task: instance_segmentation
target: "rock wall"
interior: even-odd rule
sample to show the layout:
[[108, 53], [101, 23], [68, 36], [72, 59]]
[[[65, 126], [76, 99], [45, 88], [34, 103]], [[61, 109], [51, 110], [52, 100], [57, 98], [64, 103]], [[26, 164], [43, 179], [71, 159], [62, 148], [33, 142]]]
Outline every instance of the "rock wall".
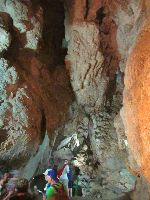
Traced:
[[[149, 148], [145, 147], [149, 145], [149, 91], [149, 68], [149, 16], [150, 6], [148, 0], [101, 0], [46, 0], [22, 1], [16, 0], [0, 0], [0, 7], [0, 135], [0, 164], [18, 168], [23, 171], [23, 175], [29, 179], [36, 173], [40, 173], [57, 159], [76, 157], [82, 173], [81, 180], [84, 195], [91, 195], [104, 200], [119, 198], [134, 199], [148, 199], [149, 178], [149, 167], [147, 166], [149, 153]], [[33, 170], [29, 171], [31, 165]]]
[[[146, 6], [143, 1], [114, 1], [110, 5], [110, 1], [69, 1], [65, 0], [65, 6], [66, 12], [65, 25], [66, 35], [65, 39], [68, 46], [68, 50], [65, 62], [70, 75], [71, 84], [74, 92], [79, 110], [83, 108], [83, 119], [82, 126], [79, 121], [82, 119], [75, 120], [74, 117], [72, 122], [76, 128], [72, 130], [70, 135], [77, 134], [78, 141], [79, 145], [78, 152], [71, 150], [73, 155], [76, 154], [77, 158], [83, 169], [82, 169], [90, 178], [99, 177], [98, 181], [94, 183], [91, 191], [104, 199], [118, 197], [135, 189], [136, 179], [133, 175], [140, 174], [139, 165], [137, 158], [138, 154], [134, 156], [137, 152], [136, 148], [140, 148], [138, 139], [134, 149], [134, 139], [138, 133], [137, 129], [135, 135], [129, 136], [127, 127], [131, 127], [130, 134], [133, 134], [132, 127], [133, 129], [133, 120], [128, 116], [129, 112], [133, 116], [134, 122], [138, 124], [138, 120], [134, 119], [136, 115], [130, 107], [131, 103], [128, 93], [124, 92], [125, 96], [124, 99], [129, 98], [129, 108], [125, 106], [120, 115], [120, 110], [123, 104], [124, 76], [128, 57], [137, 42], [137, 37], [141, 30], [146, 16]], [[91, 173], [95, 165], [97, 168], [97, 172]], [[133, 102], [133, 108], [138, 107]], [[131, 79], [136, 82], [133, 75]], [[128, 81], [129, 77], [127, 73], [126, 78]], [[65, 128], [64, 135], [68, 132]], [[131, 95], [134, 97], [137, 92]], [[94, 187], [98, 188], [94, 192]], [[134, 64], [135, 69], [138, 66]], [[124, 101], [127, 105], [127, 100]], [[145, 163], [147, 162], [145, 158]], [[92, 180], [91, 185], [92, 188]]]
[[70, 120], [62, 127], [62, 131], [64, 138], [60, 145], [54, 147], [53, 152], [54, 158], [67, 157], [71, 157], [76, 156], [77, 160], [82, 172], [81, 185], [84, 186], [84, 195], [94, 195], [98, 198], [106, 199], [121, 198], [126, 197], [125, 193], [127, 194], [135, 189], [136, 181], [136, 176], [130, 168], [130, 161], [133, 165], [134, 158], [130, 152], [127, 137], [125, 134], [125, 128], [120, 115], [120, 110], [122, 107], [122, 95], [124, 87], [124, 71], [128, 54], [133, 46], [140, 28], [140, 24], [142, 20], [138, 18], [141, 12], [140, 2], [123, 2], [117, 1], [110, 5], [109, 2], [97, 1], [65, 1], [66, 18], [65, 19], [65, 29], [66, 31], [65, 38], [68, 49], [67, 55], [65, 60], [67, 69], [70, 75], [70, 79], [77, 103], [71, 107], [70, 114]]
[[[61, 47], [60, 41], [64, 31], [64, 28], [61, 32], [59, 41], [53, 38], [53, 34], [47, 35], [43, 33], [45, 26], [44, 22], [47, 23], [47, 13], [43, 13], [46, 5], [39, 3], [41, 2], [21, 1], [16, 0], [14, 1], [0, 1], [0, 25], [1, 29], [0, 42], [0, 134], [1, 138], [0, 151], [0, 162], [4, 164], [4, 161], [12, 166], [18, 167], [22, 162], [21, 166], [25, 164], [31, 156], [35, 154], [38, 150], [40, 145], [43, 141], [47, 129], [49, 137], [53, 136], [53, 132], [65, 118], [68, 107], [73, 97], [68, 76], [65, 69], [63, 61], [55, 62], [55, 58], [51, 51], [47, 52], [47, 48], [52, 48], [52, 44], [57, 44], [55, 50], [58, 55], [61, 51], [65, 51]], [[60, 13], [60, 20], [56, 18], [55, 33], [59, 27], [64, 27], [63, 24], [64, 15], [61, 14], [63, 9], [63, 4], [60, 2], [54, 3], [52, 8], [50, 3], [48, 5], [51, 10], [53, 9], [58, 10], [58, 17]], [[47, 31], [51, 33], [50, 25], [47, 26]], [[47, 43], [45, 40], [53, 41], [53, 43]], [[52, 17], [49, 18], [49, 23], [53, 21]]]
[[[124, 103], [123, 113], [125, 119], [124, 121], [130, 147], [133, 153], [138, 165], [138, 170], [143, 172], [148, 181], [150, 177], [148, 161], [150, 152], [148, 147], [150, 139], [149, 138], [149, 91], [148, 93], [149, 87], [149, 79], [148, 81], [149, 73], [149, 44], [150, 46], [149, 37], [149, 16], [148, 11], [142, 29], [139, 34], [135, 45], [130, 54], [125, 72], [126, 76], [125, 77]], [[146, 5], [146, 9], [149, 10], [149, 3], [145, 1]], [[132, 124], [128, 121], [132, 121]]]
[[[77, 102], [83, 106], [87, 113], [93, 112], [97, 112], [103, 109], [108, 101], [111, 105], [112, 97], [113, 93], [115, 89], [115, 74], [119, 65], [119, 53], [117, 47], [116, 35], [117, 33], [117, 27], [115, 22], [112, 17], [107, 14], [108, 9], [104, 4], [97, 6], [97, 10], [95, 10], [94, 3], [90, 3], [89, 1], [72, 1], [70, 4], [70, 1], [66, 1], [65, 5], [66, 11], [65, 25], [66, 29], [66, 40], [68, 43], [68, 53], [66, 57], [66, 66], [69, 71], [72, 85], [74, 91], [76, 95]], [[92, 14], [95, 13], [94, 17]]]

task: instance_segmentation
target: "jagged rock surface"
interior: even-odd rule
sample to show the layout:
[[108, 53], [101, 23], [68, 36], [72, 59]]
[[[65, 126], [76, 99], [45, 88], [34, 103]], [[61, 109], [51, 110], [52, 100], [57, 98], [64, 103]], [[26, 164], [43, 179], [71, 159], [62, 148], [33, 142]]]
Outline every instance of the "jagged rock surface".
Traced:
[[46, 58], [43, 59], [45, 53], [44, 42], [42, 47], [41, 43], [44, 19], [43, 11], [44, 7], [42, 4], [34, 4], [29, 1], [20, 1], [17, 0], [13, 1], [0, 1], [0, 21], [1, 25], [0, 48], [1, 57], [0, 60], [0, 134], [1, 138], [0, 145], [0, 161], [3, 165], [10, 162], [11, 166], [19, 167], [21, 161], [21, 167], [24, 166], [30, 157], [36, 154], [39, 148], [39, 146], [43, 141], [47, 129], [48, 136], [51, 136], [53, 132], [57, 127], [65, 118], [65, 114], [72, 98], [72, 94], [68, 77], [63, 64], [58, 66], [49, 67], [49, 60]]
[[[142, 176], [137, 178], [142, 172], [148, 181], [150, 177], [148, 164], [149, 154], [149, 132], [149, 79], [149, 16], [150, 6], [148, 0], [117, 0], [111, 1], [93, 0], [89, 1], [81, 0], [67, 0], [61, 1], [49, 0], [43, 1], [37, 0], [33, 1], [15, 0], [0, 0], [0, 7], [0, 134], [0, 164], [9, 162], [17, 168], [21, 168], [24, 176], [30, 179], [35, 172], [40, 173], [56, 159], [76, 157], [82, 173], [80, 182], [83, 187], [83, 196], [91, 195], [99, 199], [131, 199], [135, 200], [148, 199], [148, 183]], [[73, 94], [75, 98], [71, 105]]]

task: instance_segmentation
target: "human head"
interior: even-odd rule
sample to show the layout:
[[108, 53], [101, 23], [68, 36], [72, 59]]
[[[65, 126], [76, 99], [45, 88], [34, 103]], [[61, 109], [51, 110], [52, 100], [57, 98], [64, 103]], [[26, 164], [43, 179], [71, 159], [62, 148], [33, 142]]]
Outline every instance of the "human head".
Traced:
[[10, 177], [10, 173], [4, 173], [3, 178], [4, 181], [8, 181], [8, 180]]
[[65, 159], [64, 162], [64, 164], [68, 164], [68, 159]]
[[78, 166], [78, 161], [76, 159], [72, 159], [72, 165], [74, 166]]
[[57, 177], [57, 175], [56, 170], [52, 169], [47, 169], [43, 174], [45, 175], [45, 179], [48, 183], [53, 184], [59, 181]]
[[21, 179], [18, 179], [16, 186], [17, 191], [20, 192], [27, 192], [28, 190], [28, 184], [29, 186], [28, 180], [24, 178], [19, 178]]

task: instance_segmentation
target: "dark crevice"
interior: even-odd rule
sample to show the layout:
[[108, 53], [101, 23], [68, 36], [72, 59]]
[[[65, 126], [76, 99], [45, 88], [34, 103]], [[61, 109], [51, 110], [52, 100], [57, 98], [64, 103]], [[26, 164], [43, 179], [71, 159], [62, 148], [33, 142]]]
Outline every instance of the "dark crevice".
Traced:
[[46, 130], [46, 118], [43, 110], [41, 113], [41, 131], [40, 129], [41, 142], [43, 141], [45, 136]]
[[[102, 52], [104, 59], [103, 63], [102, 64], [102, 74], [107, 77], [109, 78], [109, 80], [105, 94], [105, 99], [104, 106], [106, 110], [110, 115], [111, 111], [110, 107], [111, 108], [113, 100], [113, 95], [115, 94], [116, 88], [116, 73], [119, 66], [119, 53], [117, 49], [117, 41], [116, 43], [112, 40], [112, 36], [113, 36], [115, 41], [116, 39], [114, 36], [115, 27], [117, 30], [117, 27], [114, 21], [110, 16], [108, 12], [105, 12], [109, 10], [108, 9], [106, 6], [102, 6], [96, 13], [96, 18], [97, 24], [99, 28], [100, 41], [100, 45], [99, 47], [101, 52]], [[98, 75], [99, 72], [98, 71], [96, 75]]]
[[44, 21], [43, 32], [43, 53], [42, 53], [48, 61], [49, 66], [59, 65], [63, 65], [64, 63], [65, 57], [67, 53], [67, 49], [63, 48], [62, 46], [62, 42], [65, 37], [65, 31], [64, 22], [65, 16], [64, 5], [62, 1], [60, 0], [44, 0], [46, 1], [41, 0], [41, 4], [43, 8]]
[[96, 15], [96, 20], [98, 21], [99, 25], [102, 24], [103, 18], [107, 15], [103, 12], [105, 12], [105, 7], [101, 7], [101, 8], [97, 10]]
[[64, 63], [65, 57], [67, 53], [67, 49], [63, 47], [62, 42], [64, 40], [65, 36], [65, 29], [64, 22], [65, 18], [64, 3], [60, 0], [44, 0], [46, 1], [40, 0], [33, 0], [32, 5], [35, 11], [36, 7], [37, 3], [38, 3], [42, 6], [43, 10], [43, 29], [42, 38], [39, 44], [39, 51], [35, 52], [34, 50], [28, 49], [24, 49], [25, 44], [26, 46], [27, 41], [26, 37], [26, 33], [20, 33], [20, 32], [17, 28], [13, 26], [13, 21], [11, 17], [6, 13], [2, 14], [8, 15], [8, 20], [10, 24], [8, 32], [9, 31], [12, 37], [12, 42], [6, 53], [4, 55], [5, 58], [11, 61], [12, 60], [18, 60], [20, 53], [23, 54], [28, 52], [34, 54], [35, 54], [40, 58], [42, 62], [48, 64], [49, 68], [51, 66], [53, 67], [59, 65], [64, 65]]
[[89, 2], [90, 4], [89, 0], [86, 0], [86, 9], [84, 17], [84, 19], [87, 19], [89, 11]]
[[6, 140], [8, 136], [7, 131], [2, 129], [0, 129], [0, 141], [1, 143], [5, 141], [6, 141]]
[[105, 104], [106, 108], [110, 108], [112, 106], [113, 98], [114, 93], [115, 95], [116, 87], [116, 74], [113, 80], [109, 80], [108, 88], [107, 89], [105, 94], [106, 96], [106, 100]]

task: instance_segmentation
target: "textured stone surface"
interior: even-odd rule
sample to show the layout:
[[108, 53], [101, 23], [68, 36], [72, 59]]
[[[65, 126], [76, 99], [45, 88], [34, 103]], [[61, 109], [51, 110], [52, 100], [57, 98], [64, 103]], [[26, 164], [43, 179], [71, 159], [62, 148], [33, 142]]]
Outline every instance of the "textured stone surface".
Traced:
[[[28, 124], [28, 118], [25, 107], [24, 106], [22, 102], [24, 98], [28, 98], [24, 88], [17, 88], [18, 75], [14, 67], [8, 65], [7, 61], [5, 59], [1, 59], [0, 62], [0, 103], [1, 101], [0, 108], [0, 128], [6, 131], [7, 131], [7, 135], [4, 131], [3, 137], [7, 139], [3, 141], [2, 141], [0, 150], [1, 158], [8, 159], [8, 160], [13, 157], [13, 156], [18, 157], [20, 153], [24, 154], [27, 149], [27, 143], [28, 138], [26, 134], [25, 128], [27, 128]], [[13, 90], [7, 91], [6, 92], [6, 87], [10, 87], [10, 84]], [[22, 141], [22, 145], [20, 145], [21, 140]], [[9, 147], [12, 146], [12, 148]]]
[[139, 32], [142, 21], [142, 17], [143, 17], [141, 10], [140, 4], [140, 0], [134, 1], [135, 0], [130, 0], [129, 3], [128, 7], [125, 9], [117, 9], [117, 11], [115, 14], [114, 19], [118, 27], [117, 32], [117, 38], [118, 48], [121, 55], [121, 57], [120, 64], [119, 64], [121, 72], [124, 72], [126, 65], [126, 61], [127, 63], [128, 56], [136, 40], [136, 38]]
[[[0, 0], [0, 114], [0, 163], [6, 163], [21, 169], [24, 177], [31, 178], [34, 173], [41, 173], [55, 161], [64, 158], [76, 157], [77, 163], [81, 169], [80, 183], [83, 187], [83, 194], [99, 199], [129, 199], [129, 195], [134, 200], [138, 197], [148, 199], [148, 183], [142, 178], [137, 177], [142, 173], [149, 180], [149, 169], [147, 165], [149, 156], [149, 90], [149, 36], [150, 32], [149, 19], [150, 4], [148, 0], [116, 0], [112, 1], [92, 0], [88, 1], [82, 0], [47, 0], [43, 1], [37, 0]], [[70, 105], [73, 96], [70, 83], [76, 100]], [[125, 77], [125, 90], [124, 87], [124, 75]], [[143, 186], [139, 189], [143, 182]]]
[[26, 1], [26, 3], [22, 1], [17, 0], [11, 1], [7, 0], [1, 2], [0, 10], [1, 12], [5, 12], [9, 14], [13, 21], [13, 24], [16, 29], [22, 34], [25, 34], [26, 38], [25, 47], [36, 50], [38, 46], [38, 43], [42, 36], [42, 8], [40, 7], [33, 8], [31, 3], [30, 1]]
[[[69, 157], [74, 155], [77, 160], [77, 164], [81, 170], [80, 183], [83, 188], [83, 196], [93, 196], [96, 198], [109, 199], [116, 198], [120, 198], [124, 196], [124, 193], [128, 193], [134, 190], [136, 181], [136, 177], [131, 174], [126, 164], [127, 158], [124, 156], [127, 156], [126, 148], [121, 148], [118, 145], [119, 141], [118, 137], [125, 137], [123, 133], [124, 129], [121, 133], [120, 129], [117, 129], [119, 136], [117, 134], [113, 125], [113, 120], [112, 116], [105, 112], [95, 114], [91, 114], [88, 118], [76, 104], [75, 104], [70, 107], [70, 115], [69, 120], [61, 130], [61, 135], [65, 137], [60, 144], [59, 140], [60, 136], [59, 134], [56, 139], [58, 145], [56, 145], [52, 154], [52, 158], [57, 159]], [[77, 142], [76, 144], [73, 139], [70, 146], [71, 138], [75, 137], [77, 135]], [[121, 123], [116, 120], [117, 125], [121, 125]]]
[[[81, 104], [85, 109], [87, 113], [102, 110], [107, 101], [111, 104], [112, 93], [114, 89], [112, 83], [114, 81], [117, 68], [119, 64], [119, 54], [117, 49], [116, 34], [116, 27], [115, 23], [112, 18], [106, 15], [104, 9], [99, 10], [99, 6], [96, 8], [100, 11], [92, 22], [91, 19], [92, 11], [95, 12], [95, 6], [98, 4], [93, 2], [90, 8], [90, 5], [86, 5], [85, 1], [72, 1], [72, 5], [66, 0], [66, 18], [65, 22], [66, 32], [65, 39], [69, 42], [68, 47], [68, 54], [66, 57], [66, 66], [70, 73], [71, 83], [77, 99], [78, 104]], [[87, 21], [86, 19], [90, 18], [90, 21]]]
[[0, 37], [0, 54], [4, 53], [7, 50], [11, 43], [11, 41], [12, 37], [11, 39], [10, 29], [12, 26], [12, 24], [11, 19], [9, 15], [5, 13], [0, 13], [0, 34], [1, 32]]
[[119, 148], [123, 150], [128, 149], [128, 143], [127, 138], [125, 134], [125, 128], [121, 117], [119, 113], [115, 118], [114, 121], [114, 126], [116, 129], [118, 140], [118, 142]]
[[1, 27], [0, 28], [1, 35], [0, 38], [0, 53], [2, 53], [5, 49], [6, 51], [8, 47], [9, 47], [11, 39], [10, 35], [6, 30]]
[[[67, 110], [72, 98], [72, 94], [68, 77], [65, 69], [63, 65], [57, 66], [53, 64], [53, 68], [49, 68], [48, 61], [45, 57], [45, 47], [38, 46], [42, 36], [43, 24], [43, 9], [39, 3], [34, 4], [29, 1], [19, 1], [16, 0], [12, 1], [0, 1], [0, 13], [1, 37], [4, 36], [3, 31], [8, 34], [9, 38], [0, 40], [0, 46], [3, 58], [0, 59], [0, 137], [1, 135], [0, 144], [0, 161], [3, 165], [7, 164], [18, 168], [24, 166], [26, 162], [28, 167], [28, 159], [32, 158], [37, 161], [31, 164], [38, 167], [39, 163], [35, 154], [41, 154], [40, 145], [44, 139], [46, 131], [50, 138], [52, 136], [53, 132], [63, 120], [65, 120]], [[58, 51], [62, 47], [57, 47]], [[3, 50], [8, 50], [7, 52], [3, 52]], [[12, 41], [10, 45], [10, 37]]]
[[[66, 0], [66, 8], [67, 12], [66, 17], [66, 40], [68, 43], [68, 54], [66, 58], [66, 65], [71, 77], [71, 82], [78, 104], [83, 106], [87, 114], [93, 112], [94, 120], [90, 117], [89, 119], [92, 124], [91, 130], [82, 123], [78, 130], [81, 135], [79, 139], [83, 145], [84, 137], [88, 140], [91, 131], [91, 137], [89, 143], [90, 148], [93, 152], [94, 158], [99, 161], [105, 171], [109, 165], [109, 170], [114, 170], [116, 163], [116, 173], [119, 165], [121, 169], [126, 162], [130, 165], [133, 165], [135, 171], [138, 169], [132, 153], [132, 149], [136, 153], [134, 146], [130, 149], [132, 138], [136, 137], [135, 134], [130, 137], [127, 133], [130, 143], [129, 147], [125, 131], [129, 132], [126, 128], [126, 123], [132, 129], [134, 125], [140, 123], [136, 119], [137, 112], [133, 112], [135, 106], [137, 110], [138, 106], [133, 104], [133, 108], [128, 107], [128, 111], [126, 113], [126, 118], [123, 114], [121, 115], [124, 121], [128, 118], [124, 127], [119, 112], [122, 106], [122, 94], [124, 87], [124, 71], [128, 57], [137, 41], [137, 36], [142, 28], [145, 15], [144, 10], [148, 9], [148, 2], [134, 1], [113, 1], [113, 3], [108, 5], [108, 1], [103, 8], [103, 2], [99, 1], [72, 1], [70, 3]], [[122, 188], [122, 183], [118, 183], [120, 178], [116, 176], [116, 190], [119, 194], [127, 187], [129, 191], [134, 190], [135, 182], [130, 185], [129, 183], [125, 183], [125, 188]], [[94, 112], [102, 111], [104, 109], [107, 115], [110, 115], [110, 119], [104, 119], [104, 125], [103, 123], [98, 126], [100, 120], [95, 117], [99, 114]], [[88, 47], [88, 41], [92, 41], [88, 37], [87, 30], [92, 27], [98, 35], [93, 36], [92, 42]], [[77, 156], [79, 161], [85, 164], [85, 160], [91, 156], [87, 155], [82, 151]], [[95, 56], [93, 60], [97, 61], [98, 65], [95, 67], [94, 62], [91, 63], [93, 57], [90, 56], [94, 54]], [[127, 114], [128, 112], [132, 114], [135, 120], [133, 122]], [[121, 156], [124, 158], [123, 165], [120, 164], [120, 159], [116, 156]], [[139, 143], [136, 138], [135, 144], [136, 148], [141, 148]], [[98, 59], [102, 58], [102, 62], [98, 62], [96, 55], [99, 51]], [[100, 69], [97, 76], [95, 76], [95, 69]], [[136, 83], [135, 76], [134, 74], [131, 79]], [[134, 70], [136, 73], [137, 66], [134, 62]], [[94, 48], [97, 51], [92, 50], [94, 41], [96, 41]], [[140, 130], [136, 130], [137, 136]], [[108, 162], [104, 165], [103, 160]], [[125, 79], [129, 79], [127, 74]], [[110, 183], [114, 179], [114, 175], [111, 180]], [[88, 67], [88, 63], [90, 63], [90, 68]], [[115, 125], [116, 131], [113, 130]], [[114, 120], [114, 124], [110, 122]], [[134, 131], [130, 130], [130, 134]], [[137, 91], [132, 96], [136, 95]], [[92, 33], [89, 30], [88, 33]], [[126, 100], [128, 94], [125, 97]], [[105, 126], [105, 120], [107, 123]], [[133, 88], [129, 91], [131, 92]], [[104, 108], [105, 105], [106, 111]]]
[[[23, 152], [24, 150], [23, 157], [27, 154], [32, 154], [37, 150], [38, 146], [43, 139], [44, 132], [47, 130], [50, 136], [52, 132], [57, 126], [65, 117], [65, 109], [67, 109], [70, 97], [69, 90], [69, 86], [66, 81], [67, 75], [65, 79], [60, 82], [62, 75], [64, 79], [64, 75], [65, 71], [61, 68], [55, 71], [50, 75], [48, 75], [49, 71], [45, 69], [42, 77], [40, 77], [41, 83], [36, 85], [36, 78], [34, 78], [34, 71], [33, 75], [27, 77], [25, 72], [23, 80], [22, 78], [22, 87], [18, 88], [17, 85], [12, 85], [12, 81], [16, 81], [17, 77], [15, 70], [15, 68], [11, 68], [3, 72], [2, 77], [5, 78], [5, 73], [8, 80], [4, 80], [1, 85], [3, 88], [1, 89], [3, 93], [1, 102], [1, 110], [4, 112], [1, 112], [1, 128], [6, 131], [11, 136], [9, 138], [14, 149], [14, 155], [17, 159], [19, 151], [20, 153], [22, 148]], [[17, 147], [16, 141], [22, 141], [23, 145], [15, 151]], [[1, 152], [6, 161], [9, 158], [13, 158], [12, 154], [11, 152], [7, 158], [3, 152]], [[58, 77], [59, 83], [51, 85]], [[20, 133], [22, 137], [28, 137], [23, 140], [20, 138]], [[4, 141], [3, 145], [5, 146], [9, 142]], [[46, 76], [49, 76], [47, 81], [46, 83]], [[58, 99], [62, 99], [59, 104]], [[32, 146], [32, 150], [27, 148]], [[42, 84], [45, 80], [44, 86]], [[32, 70], [32, 64], [30, 68]], [[61, 84], [65, 82], [65, 85]], [[59, 92], [63, 90], [63, 93]], [[9, 143], [9, 148], [11, 147]], [[7, 152], [5, 148], [5, 153]], [[3, 70], [5, 69], [3, 66]], [[12, 78], [16, 78], [15, 80]]]
[[126, 70], [125, 84], [124, 99], [124, 105], [125, 125], [129, 143], [133, 153], [135, 157], [139, 167], [143, 172], [146, 178], [150, 178], [148, 163], [150, 152], [148, 147], [150, 139], [149, 136], [149, 117], [150, 119], [149, 110], [150, 101], [149, 94], [149, 56], [149, 50], [150, 46], [149, 37], [150, 29], [148, 24], [142, 31], [139, 36], [135, 46], [130, 56]]
[[[67, 38], [67, 41], [70, 40], [68, 48], [68, 55], [66, 59], [66, 62], [70, 64], [66, 65], [70, 72], [71, 76], [71, 80], [75, 94], [76, 94], [78, 103], [84, 106], [87, 110], [93, 107], [93, 109], [98, 109], [102, 105], [103, 101], [103, 97], [106, 89], [107, 84], [107, 80], [108, 81], [106, 77], [101, 77], [103, 58], [103, 57], [100, 51], [98, 50], [99, 46], [99, 41], [98, 37], [99, 35], [99, 31], [95, 25], [96, 24], [89, 24], [83, 23], [79, 25], [75, 25], [69, 30], [70, 34], [69, 38]], [[97, 90], [99, 90], [99, 93], [97, 93]]]

